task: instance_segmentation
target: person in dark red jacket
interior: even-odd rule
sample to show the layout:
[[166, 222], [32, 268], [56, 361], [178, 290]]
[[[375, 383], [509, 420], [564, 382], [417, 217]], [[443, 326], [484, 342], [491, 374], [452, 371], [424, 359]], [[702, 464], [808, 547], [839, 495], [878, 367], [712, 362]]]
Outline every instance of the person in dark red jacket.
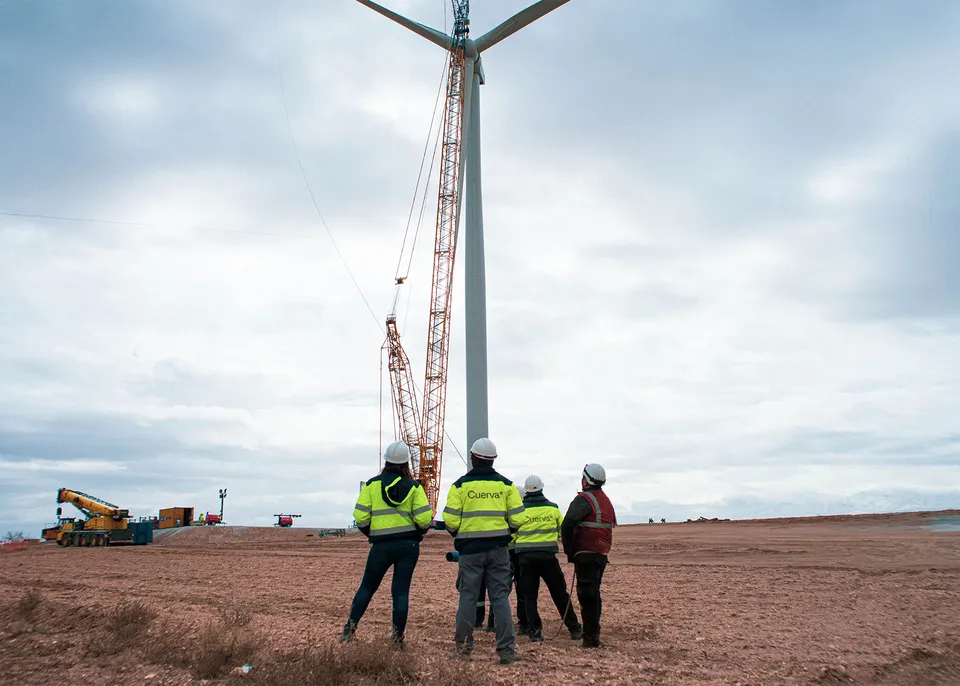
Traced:
[[583, 637], [581, 645], [585, 648], [597, 648], [601, 646], [599, 635], [600, 629], [601, 601], [600, 586], [612, 544], [613, 529], [616, 525], [616, 515], [613, 505], [602, 489], [606, 479], [604, 468], [598, 464], [592, 463], [585, 466], [581, 481], [582, 490], [572, 501], [563, 520], [561, 531], [563, 549], [569, 562], [574, 563], [577, 580], [577, 593], [582, 612]]

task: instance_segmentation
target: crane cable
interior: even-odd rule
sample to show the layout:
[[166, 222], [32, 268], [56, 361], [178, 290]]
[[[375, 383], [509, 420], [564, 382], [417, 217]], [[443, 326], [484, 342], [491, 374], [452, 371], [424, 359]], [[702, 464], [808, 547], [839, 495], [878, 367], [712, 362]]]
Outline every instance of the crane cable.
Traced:
[[[438, 125], [434, 138], [434, 125], [437, 120], [437, 115], [442, 109], [440, 105], [448, 71], [448, 57], [445, 56], [444, 64], [430, 125], [425, 143], [416, 185], [402, 243], [394, 281], [399, 284], [406, 281], [412, 266], [417, 240], [422, 224], [427, 203], [427, 196], [441, 138], [441, 131]], [[434, 142], [427, 179], [423, 186], [419, 213], [405, 271], [401, 272], [410, 227], [420, 191], [424, 164], [432, 137]], [[468, 463], [444, 426], [443, 433], [447, 441], [464, 464], [469, 468]], [[405, 327], [409, 312], [412, 289], [408, 289], [408, 295], [402, 327]], [[397, 440], [397, 418], [394, 403], [391, 403], [391, 414], [394, 426], [394, 436]], [[381, 346], [381, 386], [382, 384], [382, 367], [383, 351], [386, 346]], [[446, 5], [444, 1], [444, 26], [446, 27]], [[395, 401], [394, 389], [391, 384], [391, 398]], [[416, 382], [413, 381], [415, 391], [420, 391]], [[380, 409], [382, 426], [382, 399]], [[381, 429], [381, 446], [382, 444], [382, 428]]]
[[[281, 59], [278, 52], [277, 62], [279, 81], [281, 92], [281, 98], [292, 145], [304, 183], [320, 221], [336, 251], [339, 258], [369, 312], [373, 318], [379, 330], [386, 336], [386, 333], [364, 293], [349, 267], [333, 236], [322, 214], [306, 173], [299, 150], [290, 118], [286, 97]], [[466, 461], [455, 443], [444, 427], [444, 434], [447, 439], [465, 465], [467, 465]], [[279, 17], [277, 13], [277, 23], [279, 26]], [[382, 442], [382, 428], [380, 438]], [[382, 411], [382, 399], [380, 410]]]
[[[417, 195], [422, 174], [423, 167], [437, 115], [442, 110], [439, 106], [446, 81], [448, 69], [448, 61], [445, 57], [430, 125], [425, 143], [423, 155], [409, 215], [399, 258], [396, 277], [400, 279], [400, 266], [412, 216], [416, 205]], [[438, 126], [427, 178], [424, 186], [419, 215], [406, 269], [402, 277], [405, 282], [412, 266], [418, 234], [423, 221], [427, 200], [428, 191], [439, 148], [440, 138], [440, 129]], [[408, 318], [412, 293], [412, 289], [408, 289], [408, 295], [400, 332], [402, 336]], [[444, 31], [447, 31], [447, 0], [441, 0], [444, 17], [443, 23]]]
[[426, 181], [424, 184], [420, 210], [406, 267], [401, 276], [401, 268], [411, 223], [416, 206], [425, 163], [436, 120], [444, 84], [443, 77], [441, 79], [423, 152], [414, 193], [405, 229], [396, 271], [396, 278], [406, 280], [410, 271], [418, 236], [422, 223], [428, 192], [440, 139], [440, 132], [438, 127]]
[[299, 150], [290, 118], [285, 92], [282, 66], [280, 56], [278, 52], [277, 57], [277, 63], [282, 102], [292, 145], [305, 186], [321, 223], [327, 234], [341, 262], [381, 333], [385, 332], [379, 320], [348, 265], [325, 220], [308, 179]]

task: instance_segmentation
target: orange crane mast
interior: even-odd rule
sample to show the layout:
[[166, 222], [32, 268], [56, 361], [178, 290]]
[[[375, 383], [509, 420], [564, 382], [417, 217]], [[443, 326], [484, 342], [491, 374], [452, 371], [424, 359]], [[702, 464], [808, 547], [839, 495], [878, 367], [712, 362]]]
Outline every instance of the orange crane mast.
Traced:
[[[436, 227], [422, 409], [418, 417], [416, 409], [416, 396], [408, 359], [402, 347], [396, 325], [396, 300], [387, 321], [387, 342], [391, 387], [400, 436], [412, 447], [414, 472], [423, 485], [431, 507], [436, 510], [439, 496], [442, 465], [450, 336], [450, 320], [460, 207], [460, 187], [464, 91], [465, 44], [469, 31], [469, 0], [453, 0], [454, 12], [453, 48], [450, 52], [444, 107]], [[397, 278], [397, 287], [404, 281]]]

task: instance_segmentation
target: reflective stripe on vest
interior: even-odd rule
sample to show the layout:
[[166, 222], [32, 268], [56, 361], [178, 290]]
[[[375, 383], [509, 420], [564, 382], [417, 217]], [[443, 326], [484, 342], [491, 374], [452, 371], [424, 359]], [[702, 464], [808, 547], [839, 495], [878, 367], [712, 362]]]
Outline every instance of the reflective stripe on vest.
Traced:
[[[560, 535], [559, 528], [560, 515], [559, 508], [552, 504], [532, 504], [526, 507], [528, 520], [516, 534], [515, 549], [518, 553], [523, 552], [541, 551], [555, 553], [559, 552], [558, 540]], [[544, 500], [538, 502], [549, 502]]]
[[470, 538], [488, 538], [506, 536], [510, 535], [510, 531], [508, 527], [503, 529], [489, 530], [466, 531], [460, 530], [457, 535], [457, 538], [465, 539]]
[[443, 511], [446, 514], [460, 517], [463, 519], [478, 517], [499, 517], [516, 515], [524, 512], [524, 508], [514, 508], [507, 511], [497, 510], [498, 511], [489, 510], [463, 511], [459, 509], [449, 507], [445, 507]]
[[601, 512], [601, 508], [595, 496], [590, 491], [586, 491], [581, 494], [590, 501], [595, 511], [595, 522], [590, 522], [584, 521], [579, 523], [578, 526], [611, 529], [613, 528], [613, 524], [602, 522]]
[[515, 486], [506, 484], [498, 477], [491, 476], [491, 480], [481, 479], [472, 480], [461, 485], [454, 484], [450, 491], [460, 497], [453, 500], [453, 505], [445, 506], [444, 513], [455, 522], [453, 528], [456, 532], [456, 540], [504, 538], [509, 542], [511, 535], [509, 520], [524, 512], [522, 501], [520, 507], [509, 507], [510, 492], [518, 496]]
[[594, 510], [594, 516], [578, 523], [574, 530], [573, 543], [573, 555], [589, 553], [607, 556], [612, 546], [613, 529], [616, 525], [616, 515], [612, 504], [604, 492], [598, 489], [596, 492], [586, 491], [580, 493]]
[[[373, 506], [370, 510], [371, 520], [369, 538], [373, 540], [379, 537], [402, 533], [413, 532], [418, 530], [413, 521], [414, 514], [420, 513], [411, 511], [404, 512], [388, 504], [383, 498], [383, 484], [382, 479], [366, 487], [371, 488], [371, 498]], [[397, 476], [387, 487], [391, 487], [400, 481], [403, 477]], [[364, 506], [358, 506], [361, 511], [365, 510]], [[417, 510], [423, 512], [422, 507]]]

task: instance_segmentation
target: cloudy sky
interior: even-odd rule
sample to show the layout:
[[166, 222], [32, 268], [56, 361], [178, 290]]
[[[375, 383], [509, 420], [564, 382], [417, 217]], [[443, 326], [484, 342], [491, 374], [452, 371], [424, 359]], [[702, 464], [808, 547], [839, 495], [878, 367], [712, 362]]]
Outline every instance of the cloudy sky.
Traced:
[[[960, 73], [960, 5], [952, 3], [575, 0], [484, 54], [483, 149], [489, 321], [490, 423], [501, 471], [517, 480], [538, 472], [555, 500], [568, 503], [588, 460], [605, 464], [618, 508], [646, 517], [650, 501], [699, 508], [751, 497], [782, 504], [876, 492], [960, 497]], [[350, 0], [201, 3], [181, 1], [42, 3], [13, 0], [0, 6], [0, 523], [35, 536], [54, 518], [57, 487], [80, 489], [147, 515], [166, 505], [218, 509], [217, 488], [227, 486], [226, 519], [237, 524], [271, 524], [273, 512], [302, 512], [304, 525], [347, 525], [358, 483], [377, 471], [379, 445], [392, 439], [390, 405], [380, 402], [381, 328], [446, 59], [440, 50]], [[433, 226], [428, 209], [400, 313], [410, 357], [422, 377]], [[464, 472], [465, 433], [462, 285], [457, 279], [450, 378], [444, 487]], [[524, 0], [473, 0], [474, 37], [527, 5]], [[445, 0], [387, 0], [387, 6], [440, 29], [449, 19]], [[298, 164], [297, 151], [327, 229], [318, 215]]]

